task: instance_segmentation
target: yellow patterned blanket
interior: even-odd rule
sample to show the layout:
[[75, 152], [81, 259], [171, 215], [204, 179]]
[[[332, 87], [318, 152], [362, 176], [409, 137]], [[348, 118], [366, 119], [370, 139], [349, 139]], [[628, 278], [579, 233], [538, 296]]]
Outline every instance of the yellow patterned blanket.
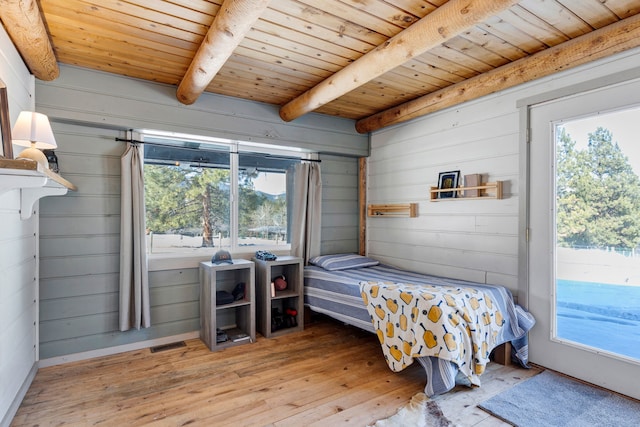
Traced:
[[432, 356], [451, 361], [456, 364], [461, 372], [475, 385], [480, 385], [479, 375], [484, 372], [491, 350], [496, 346], [504, 324], [503, 314], [487, 293], [469, 287], [451, 287], [405, 284], [389, 282], [363, 281], [360, 285], [361, 295], [377, 333], [388, 366], [394, 371], [401, 371], [413, 362], [413, 357]]

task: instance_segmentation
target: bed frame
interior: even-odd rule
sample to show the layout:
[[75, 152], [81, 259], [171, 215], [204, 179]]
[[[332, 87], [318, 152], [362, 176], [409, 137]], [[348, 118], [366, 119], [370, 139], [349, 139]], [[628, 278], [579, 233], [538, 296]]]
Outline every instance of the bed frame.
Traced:
[[[511, 293], [504, 287], [426, 275], [380, 264], [357, 268], [347, 268], [340, 270], [329, 270], [317, 265], [309, 265], [305, 267], [305, 307], [314, 312], [323, 314], [343, 322], [374, 333], [376, 332], [370, 315], [363, 300], [361, 285], [367, 282], [398, 285], [400, 283], [433, 287], [452, 288], [471, 288], [490, 293], [492, 299], [498, 303], [504, 310], [506, 322], [504, 335], [492, 350], [494, 362], [505, 364], [511, 363], [512, 359], [518, 361], [522, 366], [527, 367], [528, 351], [526, 334], [535, 322], [530, 314], [514, 303]], [[414, 357], [425, 368], [426, 380], [425, 393], [429, 396], [446, 392], [455, 386], [459, 368], [454, 362], [434, 356]]]

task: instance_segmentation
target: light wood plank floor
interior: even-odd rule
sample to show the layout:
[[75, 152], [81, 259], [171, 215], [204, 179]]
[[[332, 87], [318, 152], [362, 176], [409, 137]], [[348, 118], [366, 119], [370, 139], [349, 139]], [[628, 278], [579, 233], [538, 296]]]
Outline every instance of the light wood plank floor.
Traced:
[[[399, 373], [393, 373], [386, 365], [375, 335], [320, 317], [300, 332], [271, 339], [260, 338], [254, 343], [211, 353], [200, 340], [188, 340], [185, 347], [153, 353], [148, 349], [40, 369], [15, 417], [12, 426], [138, 426], [147, 425], [170, 426], [342, 426], [363, 426], [392, 415], [425, 386], [424, 374], [418, 362]], [[539, 372], [535, 369], [528, 370], [491, 363], [482, 378], [483, 385], [479, 388], [456, 387], [452, 392], [435, 398], [444, 414], [454, 425], [487, 427], [505, 424], [476, 408], [476, 404]]]

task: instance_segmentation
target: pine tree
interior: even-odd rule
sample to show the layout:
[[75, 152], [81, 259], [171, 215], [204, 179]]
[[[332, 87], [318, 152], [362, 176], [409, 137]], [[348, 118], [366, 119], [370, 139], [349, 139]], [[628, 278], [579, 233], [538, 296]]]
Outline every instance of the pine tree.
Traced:
[[[146, 215], [147, 229], [155, 233], [183, 233], [187, 230], [198, 230], [202, 235], [202, 247], [214, 247], [216, 236], [228, 237], [230, 220], [230, 173], [228, 169], [206, 168], [195, 170], [190, 168], [184, 169], [179, 166], [145, 164]], [[253, 182], [254, 176], [241, 171], [239, 186], [240, 199], [239, 214], [239, 236], [251, 235], [251, 229], [260, 226], [286, 228], [286, 200], [282, 198], [272, 199], [255, 190]], [[260, 219], [256, 212], [268, 212], [267, 216]], [[269, 228], [265, 228], [267, 238]]]
[[600, 127], [588, 135], [588, 146], [582, 150], [576, 150], [575, 143], [563, 129], [558, 137], [557, 152], [557, 231], [559, 244], [576, 246], [636, 248], [640, 243], [640, 179], [633, 171], [627, 158], [621, 150], [617, 143], [613, 142], [613, 136], [609, 130]]

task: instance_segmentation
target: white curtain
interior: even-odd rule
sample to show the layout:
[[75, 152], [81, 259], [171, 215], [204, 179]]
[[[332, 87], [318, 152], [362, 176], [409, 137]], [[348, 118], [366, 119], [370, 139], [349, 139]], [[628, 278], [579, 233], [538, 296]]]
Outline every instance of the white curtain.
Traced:
[[151, 327], [150, 314], [147, 256], [146, 251], [144, 190], [143, 169], [143, 159], [137, 144], [128, 143], [128, 148], [121, 158], [121, 202], [120, 267], [120, 305], [119, 316], [120, 330], [125, 331], [133, 328], [137, 329]]
[[291, 248], [292, 255], [302, 258], [306, 266], [309, 259], [320, 254], [321, 234], [321, 210], [322, 188], [321, 176], [319, 163], [303, 162], [295, 166], [294, 177], [294, 188]]

